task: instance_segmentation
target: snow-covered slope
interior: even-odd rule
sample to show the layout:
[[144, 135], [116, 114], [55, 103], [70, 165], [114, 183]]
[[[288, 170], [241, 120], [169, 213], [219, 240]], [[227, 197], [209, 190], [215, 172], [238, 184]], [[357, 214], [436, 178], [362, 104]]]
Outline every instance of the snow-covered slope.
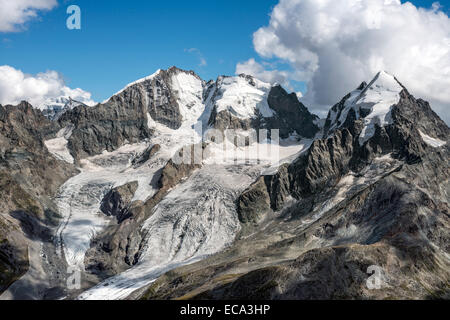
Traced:
[[392, 107], [396, 105], [400, 100], [400, 94], [403, 88], [394, 76], [383, 71], [378, 73], [372, 81], [366, 86], [363, 85], [356, 90], [351, 92], [343, 104], [342, 109], [331, 109], [328, 119], [332, 122], [329, 128], [329, 133], [344, 124], [351, 110], [355, 113], [357, 119], [364, 118], [364, 127], [359, 140], [361, 146], [375, 134], [376, 125], [383, 127], [392, 122], [391, 113]]
[[250, 76], [240, 75], [241, 76], [229, 77], [219, 77], [216, 82], [214, 95], [212, 100], [208, 102], [214, 104], [217, 108], [217, 112], [226, 111], [230, 112], [232, 115], [241, 119], [253, 118], [258, 111], [263, 117], [272, 117], [275, 113], [269, 106], [267, 101], [269, 93], [272, 87], [269, 83], [265, 83]]
[[424, 142], [428, 144], [430, 146], [435, 148], [439, 148], [447, 144], [446, 143], [446, 142], [436, 138], [431, 137], [419, 130], [419, 132]]

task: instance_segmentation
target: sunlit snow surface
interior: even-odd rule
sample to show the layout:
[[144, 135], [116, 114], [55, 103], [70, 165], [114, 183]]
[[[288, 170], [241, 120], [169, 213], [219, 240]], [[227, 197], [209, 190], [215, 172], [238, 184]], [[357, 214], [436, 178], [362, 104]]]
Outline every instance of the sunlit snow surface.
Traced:
[[361, 116], [361, 110], [369, 114], [364, 117], [364, 127], [359, 138], [360, 145], [362, 145], [370, 139], [375, 134], [376, 126], [382, 127], [392, 123], [392, 119], [391, 115], [392, 107], [399, 103], [400, 99], [400, 94], [403, 89], [394, 76], [384, 72], [380, 72], [376, 76], [363, 90], [356, 90], [351, 93], [349, 98], [345, 101], [345, 107], [338, 120], [336, 111], [331, 111], [331, 129], [334, 129], [345, 122], [349, 113], [352, 108], [355, 112], [358, 120]]
[[447, 144], [446, 143], [446, 142], [436, 138], [433, 138], [425, 134], [419, 130], [419, 132], [424, 142], [428, 144], [430, 146], [434, 148], [439, 148]]
[[246, 78], [242, 76], [236, 77], [223, 77], [218, 80], [218, 88], [217, 97], [215, 101], [217, 108], [217, 112], [228, 111], [233, 115], [239, 118], [248, 118], [254, 116], [257, 109], [263, 117], [270, 117], [274, 115], [268, 104], [267, 99], [271, 88], [270, 84], [262, 82], [256, 79]]
[[68, 140], [72, 133], [73, 127], [69, 126], [62, 129], [57, 133], [57, 137], [53, 139], [44, 142], [46, 146], [50, 153], [54, 155], [57, 159], [73, 164], [74, 160], [67, 146], [68, 144]]

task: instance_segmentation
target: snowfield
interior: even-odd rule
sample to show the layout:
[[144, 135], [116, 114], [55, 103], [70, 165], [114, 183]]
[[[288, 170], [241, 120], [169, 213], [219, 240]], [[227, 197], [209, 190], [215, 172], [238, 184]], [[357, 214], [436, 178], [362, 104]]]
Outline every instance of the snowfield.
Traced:
[[48, 140], [44, 142], [46, 146], [50, 153], [54, 155], [58, 159], [64, 161], [68, 163], [73, 164], [74, 160], [67, 146], [68, 144], [68, 140], [72, 133], [73, 127], [69, 126], [62, 129], [57, 133], [57, 137], [54, 139]]
[[223, 77], [219, 78], [215, 103], [217, 107], [217, 112], [228, 111], [233, 115], [239, 118], [244, 119], [250, 118], [254, 116], [256, 111], [259, 111], [263, 117], [272, 117], [274, 114], [273, 110], [269, 107], [267, 100], [271, 87], [271, 85], [255, 79], [250, 80], [243, 77], [239, 76], [237, 77]]

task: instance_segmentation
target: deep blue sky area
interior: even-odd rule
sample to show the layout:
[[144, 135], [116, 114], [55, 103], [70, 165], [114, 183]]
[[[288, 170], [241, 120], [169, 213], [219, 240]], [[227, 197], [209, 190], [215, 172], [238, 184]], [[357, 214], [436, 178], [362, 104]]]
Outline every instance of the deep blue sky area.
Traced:
[[[55, 70], [63, 74], [69, 87], [79, 87], [92, 93], [94, 100], [101, 101], [120, 89], [128, 83], [152, 73], [158, 69], [175, 65], [181, 68], [194, 70], [205, 79], [213, 79], [222, 74], [233, 75], [237, 63], [257, 56], [253, 49], [252, 36], [255, 31], [268, 23], [270, 10], [279, 2], [275, 0], [241, 0], [151, 1], [137, 0], [133, 1], [89, 0], [68, 1], [60, 0], [58, 8], [41, 15], [39, 20], [27, 23], [25, 32], [0, 33], [0, 65], [9, 65], [30, 74], [51, 70]], [[71, 4], [77, 4], [82, 9], [82, 30], [67, 30], [66, 25], [66, 9]], [[432, 1], [412, 0], [416, 6], [431, 7]], [[439, 1], [447, 13], [450, 6], [450, 0]], [[207, 65], [200, 65], [201, 56], [206, 60]], [[187, 52], [191, 48], [196, 48], [200, 51]]]

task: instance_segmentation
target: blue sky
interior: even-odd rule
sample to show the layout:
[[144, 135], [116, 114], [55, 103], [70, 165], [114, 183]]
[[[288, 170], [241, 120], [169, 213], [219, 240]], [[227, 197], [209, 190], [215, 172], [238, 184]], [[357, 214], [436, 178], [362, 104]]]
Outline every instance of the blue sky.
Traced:
[[[236, 64], [256, 56], [251, 38], [255, 31], [269, 22], [269, 14], [278, 0], [243, 0], [148, 1], [132, 1], [90, 0], [66, 1], [60, 0], [57, 8], [41, 15], [38, 21], [27, 22], [27, 28], [24, 32], [0, 33], [0, 65], [9, 65], [30, 74], [51, 70], [56, 70], [64, 75], [67, 85], [72, 88], [79, 87], [92, 93], [94, 101], [102, 101], [128, 83], [151, 73], [160, 68], [166, 68], [173, 65], [186, 69], [192, 69], [205, 79], [213, 79], [222, 74], [231, 75], [235, 73]], [[69, 4], [77, 4], [82, 9], [82, 30], [68, 30], [65, 25], [67, 15], [65, 11]], [[423, 0], [413, 0], [414, 5], [430, 7], [432, 2]], [[447, 13], [450, 6], [450, 0], [439, 1]], [[201, 65], [201, 58], [206, 59], [206, 65]], [[199, 51], [188, 52], [194, 47]], [[301, 83], [296, 86], [302, 88]]]

